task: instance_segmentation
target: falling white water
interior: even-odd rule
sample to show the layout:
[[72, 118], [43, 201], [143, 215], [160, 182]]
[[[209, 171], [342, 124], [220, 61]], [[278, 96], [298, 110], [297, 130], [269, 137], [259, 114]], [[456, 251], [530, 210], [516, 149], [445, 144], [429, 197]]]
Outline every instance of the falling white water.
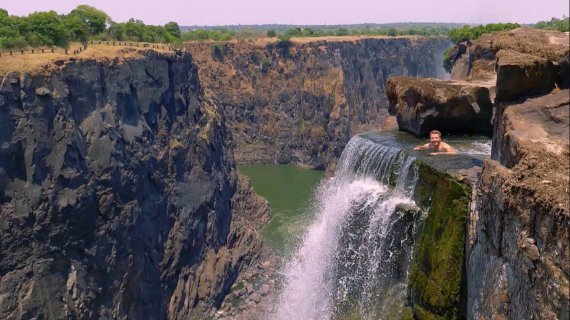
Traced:
[[390, 280], [394, 273], [390, 270], [399, 268], [383, 265], [401, 260], [399, 256], [412, 255], [408, 252], [398, 253], [400, 244], [410, 240], [407, 234], [393, 236], [402, 230], [406, 220], [405, 214], [395, 208], [402, 205], [415, 206], [411, 198], [416, 178], [412, 165], [414, 159], [395, 148], [380, 145], [357, 135], [348, 144], [341, 157], [338, 170], [334, 176], [321, 184], [315, 195], [315, 220], [306, 233], [300, 246], [284, 271], [285, 285], [275, 311], [269, 319], [330, 319], [347, 312], [357, 312], [362, 318], [378, 318], [376, 309], [387, 313], [382, 306], [376, 307], [380, 299], [387, 299], [386, 294], [378, 290], [397, 288], [398, 293], [389, 298], [403, 301], [405, 286], [400, 285], [402, 281]]

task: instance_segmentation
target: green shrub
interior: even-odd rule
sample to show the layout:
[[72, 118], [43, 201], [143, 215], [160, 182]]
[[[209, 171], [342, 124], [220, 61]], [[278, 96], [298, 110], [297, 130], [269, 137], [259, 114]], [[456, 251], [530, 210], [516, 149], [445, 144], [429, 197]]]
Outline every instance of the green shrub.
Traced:
[[486, 34], [490, 34], [503, 31], [507, 31], [521, 27], [518, 23], [492, 23], [494, 24], [481, 25], [472, 27], [467, 25], [462, 28], [454, 29], [449, 30], [447, 34], [449, 39], [456, 43], [461, 42], [468, 40], [473, 40], [478, 39], [481, 35]]
[[556, 30], [562, 32], [569, 32], [570, 30], [570, 17], [563, 16], [562, 19], [558, 19], [554, 17], [549, 21], [540, 21], [534, 25], [535, 28], [552, 30]]

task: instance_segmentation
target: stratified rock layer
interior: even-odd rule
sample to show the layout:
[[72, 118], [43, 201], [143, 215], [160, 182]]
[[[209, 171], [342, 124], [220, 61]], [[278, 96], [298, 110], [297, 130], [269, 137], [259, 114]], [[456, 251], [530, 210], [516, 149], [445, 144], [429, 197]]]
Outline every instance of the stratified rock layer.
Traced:
[[569, 237], [570, 215], [568, 198], [569, 170], [568, 130], [569, 126], [569, 90], [528, 99], [522, 103], [499, 104], [493, 140], [492, 160], [485, 162], [482, 177], [476, 233], [467, 268], [469, 290], [467, 319], [483, 319], [496, 317], [507, 319], [568, 319], [570, 295], [570, 256]]
[[201, 66], [199, 75], [205, 86], [215, 94], [226, 112], [236, 143], [235, 156], [239, 163], [291, 163], [305, 167], [334, 169], [334, 164], [350, 138], [355, 134], [378, 129], [388, 117], [385, 85], [388, 78], [393, 75], [403, 75], [417, 77], [437, 77], [442, 69], [440, 65], [441, 54], [450, 44], [446, 39], [438, 38], [403, 37], [399, 38], [365, 39], [350, 41], [332, 41], [288, 42], [265, 44], [243, 42], [218, 44], [189, 44], [188, 48]]
[[128, 59], [60, 61], [49, 74], [18, 74], [13, 72], [0, 79], [0, 219], [0, 319], [86, 319], [109, 318], [150, 319], [181, 319], [201, 314], [220, 304], [242, 265], [252, 260], [258, 254], [260, 243], [252, 221], [266, 219], [267, 205], [257, 199], [245, 181], [238, 182], [231, 150], [231, 136], [224, 124], [223, 113], [201, 87], [196, 66], [189, 54], [163, 54], [147, 51]]
[[541, 93], [550, 92], [560, 80], [559, 66], [555, 66], [552, 61], [536, 56], [507, 49], [497, 52], [496, 69], [497, 74], [496, 97], [498, 101], [508, 101], [524, 96]]
[[409, 132], [419, 136], [425, 136], [432, 130], [436, 129], [446, 133], [463, 133], [472, 132], [490, 134], [492, 130], [491, 121], [492, 113], [492, 104], [488, 88], [469, 83], [420, 78], [394, 77], [387, 82], [387, 95], [389, 102], [389, 113], [397, 117], [398, 126], [400, 130]]

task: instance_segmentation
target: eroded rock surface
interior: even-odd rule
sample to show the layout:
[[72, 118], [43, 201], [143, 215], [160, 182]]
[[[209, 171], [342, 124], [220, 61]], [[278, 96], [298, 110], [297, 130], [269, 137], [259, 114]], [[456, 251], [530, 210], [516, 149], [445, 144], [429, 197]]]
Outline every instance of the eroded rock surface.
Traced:
[[459, 44], [455, 52], [466, 52], [463, 54], [458, 54], [452, 57], [453, 66], [451, 74], [453, 80], [465, 80], [478, 82], [492, 80], [496, 78], [495, 72], [497, 56], [497, 53], [503, 50], [531, 56], [535, 59], [541, 61], [546, 60], [555, 65], [560, 65], [564, 56], [568, 54], [569, 40], [567, 33], [545, 30], [526, 28], [522, 28], [509, 31], [483, 35], [478, 39], [471, 42]]
[[479, 319], [495, 318], [514, 319], [568, 319], [570, 295], [570, 258], [569, 235], [570, 217], [568, 193], [569, 177], [569, 91], [565, 90], [556, 93], [532, 98], [520, 103], [500, 104], [495, 126], [492, 159], [485, 162], [482, 178], [475, 240], [468, 262], [467, 270], [469, 279], [468, 318]]
[[437, 129], [446, 133], [463, 133], [470, 132], [490, 134], [492, 130], [491, 119], [493, 113], [490, 92], [488, 88], [470, 83], [421, 78], [393, 77], [387, 83], [387, 95], [389, 102], [389, 114], [396, 116], [399, 129], [420, 136], [425, 136], [432, 130]]
[[160, 54], [147, 50], [135, 58], [103, 60], [69, 60], [58, 64], [52, 73], [35, 75], [10, 73], [0, 79], [0, 228], [0, 318], [5, 319], [88, 319], [103, 318], [158, 319], [162, 318], [181, 319], [203, 314], [220, 304], [242, 267], [255, 259], [261, 246], [255, 227], [267, 218], [267, 204], [256, 197], [245, 180], [238, 179], [233, 159], [231, 134], [224, 124], [224, 112], [201, 86], [196, 66], [189, 54]]
[[497, 84], [496, 87], [496, 97], [498, 101], [509, 101], [519, 97], [548, 92], [555, 88], [556, 84], [561, 82], [560, 73], [560, 66], [555, 64], [550, 60], [528, 54], [506, 49], [497, 52], [496, 59]]
[[368, 39], [349, 41], [316, 41], [305, 43], [260, 44], [247, 42], [218, 44], [193, 44], [188, 46], [200, 65], [200, 76], [205, 86], [214, 93], [227, 113], [229, 124], [234, 134], [236, 145], [236, 161], [243, 163], [291, 163], [304, 167], [333, 169], [337, 159], [348, 141], [353, 135], [378, 128], [388, 117], [385, 83], [391, 75], [404, 75], [416, 77], [437, 77], [440, 70], [440, 56], [449, 45], [447, 40], [439, 38], [409, 38]]

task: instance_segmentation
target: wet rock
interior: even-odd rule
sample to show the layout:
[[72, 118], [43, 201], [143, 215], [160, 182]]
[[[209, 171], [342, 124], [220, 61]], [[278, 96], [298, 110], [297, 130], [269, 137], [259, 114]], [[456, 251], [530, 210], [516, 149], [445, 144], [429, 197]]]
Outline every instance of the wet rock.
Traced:
[[491, 122], [492, 112], [492, 105], [488, 88], [472, 84], [421, 78], [392, 77], [387, 84], [387, 96], [390, 104], [389, 109], [390, 114], [397, 117], [399, 129], [420, 136], [425, 136], [432, 130], [436, 129], [446, 133], [465, 133], [472, 132], [490, 134], [492, 130]]

